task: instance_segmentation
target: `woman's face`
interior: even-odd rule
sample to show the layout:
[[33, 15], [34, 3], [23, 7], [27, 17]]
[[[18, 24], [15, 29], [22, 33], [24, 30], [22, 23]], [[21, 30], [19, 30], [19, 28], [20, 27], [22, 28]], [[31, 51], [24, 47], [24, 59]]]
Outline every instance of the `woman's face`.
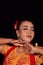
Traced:
[[33, 26], [32, 22], [27, 21], [23, 21], [20, 25], [19, 30], [17, 30], [17, 35], [19, 35], [19, 39], [26, 41], [31, 42], [34, 37], [34, 24]]

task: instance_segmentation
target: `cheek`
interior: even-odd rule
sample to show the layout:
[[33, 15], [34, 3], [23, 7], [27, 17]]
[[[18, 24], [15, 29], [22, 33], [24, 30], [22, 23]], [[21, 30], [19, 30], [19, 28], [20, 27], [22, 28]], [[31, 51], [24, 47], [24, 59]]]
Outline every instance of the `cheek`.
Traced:
[[32, 33], [32, 37], [34, 37], [35, 33], [33, 31]]
[[21, 30], [19, 33], [20, 38], [21, 37], [23, 36], [23, 32]]
[[20, 37], [24, 38], [26, 35], [24, 31], [20, 31]]
[[26, 31], [21, 30], [20, 33], [22, 36], [25, 35]]
[[21, 32], [21, 36], [25, 36], [27, 35], [23, 32]]

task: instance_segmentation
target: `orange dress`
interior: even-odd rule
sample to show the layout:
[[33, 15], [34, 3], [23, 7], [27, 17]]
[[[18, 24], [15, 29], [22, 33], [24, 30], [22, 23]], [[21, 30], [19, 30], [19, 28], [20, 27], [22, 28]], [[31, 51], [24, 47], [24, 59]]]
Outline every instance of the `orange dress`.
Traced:
[[41, 55], [28, 55], [24, 53], [24, 52], [18, 55], [16, 51], [17, 49], [18, 48], [14, 46], [10, 46], [6, 45], [3, 47], [3, 52], [1, 52], [5, 55], [5, 59], [3, 65], [41, 65], [39, 64], [43, 63], [43, 56]]

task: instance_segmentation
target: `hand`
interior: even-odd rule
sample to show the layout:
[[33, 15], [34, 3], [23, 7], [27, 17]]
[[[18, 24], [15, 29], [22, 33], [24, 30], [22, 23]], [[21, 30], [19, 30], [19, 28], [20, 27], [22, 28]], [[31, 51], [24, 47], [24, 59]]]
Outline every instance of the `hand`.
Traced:
[[24, 44], [24, 50], [26, 54], [34, 54], [35, 50], [34, 51], [35, 47], [33, 45], [28, 43], [29, 44]]
[[25, 42], [26, 41], [17, 40], [13, 40], [11, 43], [16, 46], [24, 47], [23, 46], [23, 45]]
[[15, 46], [22, 47], [25, 53], [28, 54], [34, 54], [34, 46], [31, 44], [25, 41], [17, 40], [13, 40], [12, 42]]

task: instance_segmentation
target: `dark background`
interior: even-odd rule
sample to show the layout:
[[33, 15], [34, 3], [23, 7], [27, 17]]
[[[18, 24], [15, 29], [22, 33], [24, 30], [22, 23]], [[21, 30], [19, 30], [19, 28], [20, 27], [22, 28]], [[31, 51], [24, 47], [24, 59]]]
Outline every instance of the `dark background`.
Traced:
[[[20, 15], [14, 15], [16, 16], [13, 15], [9, 16], [11, 15], [4, 16], [4, 15], [0, 17], [0, 37], [7, 38], [11, 38], [16, 39], [15, 29], [14, 31], [13, 27], [13, 23], [17, 20], [21, 19], [22, 18], [27, 18], [28, 19], [30, 17], [30, 18], [34, 19], [35, 23], [36, 31], [35, 29], [36, 33], [36, 37], [35, 41], [39, 43], [38, 44], [39, 46], [43, 46], [43, 16], [39, 15], [31, 15], [29, 17], [29, 15], [29, 13], [27, 17], [27, 15], [18, 16]], [[2, 65], [4, 57], [4, 55], [0, 53], [0, 64]]]
[[[22, 0], [18, 1], [14, 1], [16, 2], [10, 1], [5, 1], [7, 2], [4, 1], [0, 2], [0, 37], [11, 38], [16, 39], [15, 34], [13, 27], [14, 26], [12, 26], [16, 19], [17, 20], [18, 19], [27, 17], [28, 19], [30, 17], [34, 19], [36, 24], [35, 27], [36, 25], [36, 37], [35, 41], [39, 43], [38, 44], [39, 46], [43, 46], [43, 2], [41, 1], [29, 1], [31, 2], [25, 1], [20, 1]], [[3, 54], [0, 53], [0, 65], [2, 65], [4, 57]]]
[[20, 15], [16, 15], [14, 16], [1, 16], [0, 19], [0, 37], [8, 38], [12, 38], [16, 39], [16, 36], [15, 31], [13, 27], [13, 23], [17, 20], [24, 19], [22, 18], [27, 18], [27, 20], [30, 16], [31, 19], [34, 19], [36, 30], [36, 40], [34, 41], [39, 42], [37, 43], [41, 46], [43, 46], [43, 18], [40, 14], [39, 16], [37, 15], [38, 16], [32, 15], [28, 16], [30, 15], [26, 16], [27, 15], [18, 16]]

